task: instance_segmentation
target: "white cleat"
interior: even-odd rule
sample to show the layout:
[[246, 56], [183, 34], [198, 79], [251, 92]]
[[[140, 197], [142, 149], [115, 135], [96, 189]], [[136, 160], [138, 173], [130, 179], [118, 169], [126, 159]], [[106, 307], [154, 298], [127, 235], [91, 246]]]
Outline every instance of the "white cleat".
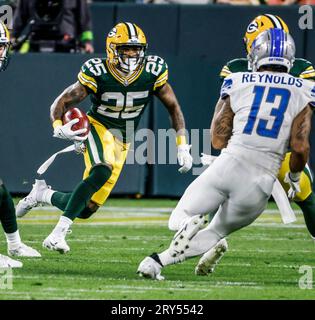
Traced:
[[15, 249], [9, 249], [8, 247], [8, 252], [9, 256], [22, 257], [41, 257], [41, 254], [36, 250], [28, 246], [23, 243], [22, 243]]
[[213, 273], [216, 266], [223, 256], [226, 251], [228, 250], [228, 246], [227, 241], [223, 238], [213, 247], [206, 252], [200, 259], [195, 269], [195, 274], [198, 275], [208, 275], [209, 273]]
[[152, 258], [150, 257], [146, 257], [139, 265], [137, 272], [141, 277], [149, 278], [159, 280], [164, 280], [165, 278], [161, 275], [161, 271], [162, 267], [159, 263]]
[[70, 251], [70, 248], [64, 238], [56, 238], [54, 235], [50, 234], [43, 242], [43, 247], [53, 251], [57, 251], [62, 254], [66, 253]]
[[0, 254], [0, 268], [21, 268], [23, 265], [23, 263], [19, 261], [11, 259], [10, 257], [6, 256]]
[[50, 188], [51, 187], [46, 184], [45, 180], [38, 180], [36, 179], [32, 189], [30, 193], [24, 198], [19, 201], [16, 207], [16, 216], [18, 217], [22, 217], [27, 213], [33, 208], [39, 205], [43, 196], [44, 192]]
[[208, 221], [207, 221], [205, 216], [203, 215], [200, 215], [196, 216], [190, 217], [180, 230], [176, 233], [170, 245], [169, 250], [171, 256], [175, 258], [176, 257], [182, 258], [184, 257], [185, 249], [186, 251], [189, 247], [189, 243], [191, 239], [195, 236], [197, 232], [203, 228], [204, 228]]

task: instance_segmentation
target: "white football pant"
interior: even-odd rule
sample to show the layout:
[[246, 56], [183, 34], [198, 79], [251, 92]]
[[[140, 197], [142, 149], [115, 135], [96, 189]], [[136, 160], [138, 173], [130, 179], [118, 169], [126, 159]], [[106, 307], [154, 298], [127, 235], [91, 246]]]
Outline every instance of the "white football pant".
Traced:
[[225, 151], [196, 179], [191, 183], [170, 216], [169, 223], [170, 230], [178, 230], [186, 219], [194, 215], [204, 215], [217, 212], [210, 224], [204, 229], [199, 231], [192, 239], [189, 244], [189, 248], [185, 253], [185, 257], [190, 257], [203, 254], [211, 248], [221, 239], [233, 232], [252, 223], [264, 210], [270, 197], [275, 179], [263, 169], [238, 159], [236, 155], [232, 155]]

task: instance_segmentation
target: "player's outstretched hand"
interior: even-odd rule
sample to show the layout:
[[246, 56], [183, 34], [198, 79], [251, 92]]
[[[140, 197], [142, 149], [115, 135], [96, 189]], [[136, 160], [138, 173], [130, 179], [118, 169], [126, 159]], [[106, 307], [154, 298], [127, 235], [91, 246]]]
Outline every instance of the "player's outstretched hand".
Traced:
[[201, 157], [200, 157], [202, 165], [205, 166], [210, 166], [214, 161], [217, 157], [218, 156], [213, 156], [209, 154], [201, 153]]
[[284, 179], [284, 182], [289, 184], [290, 188], [288, 191], [288, 198], [292, 200], [296, 195], [297, 193], [301, 191], [300, 186], [300, 173], [296, 174], [289, 172], [287, 172]]
[[88, 136], [79, 136], [87, 132], [87, 129], [85, 128], [80, 129], [76, 130], [72, 130], [72, 126], [78, 122], [79, 122], [79, 118], [76, 118], [61, 126], [57, 126], [54, 130], [54, 134], [53, 135], [54, 137], [73, 141], [84, 141], [86, 140]]
[[192, 167], [193, 158], [192, 157], [190, 153], [190, 148], [191, 146], [187, 144], [182, 144], [178, 146], [178, 152], [177, 154], [178, 162], [181, 167], [178, 171], [181, 173], [185, 173], [189, 171]]

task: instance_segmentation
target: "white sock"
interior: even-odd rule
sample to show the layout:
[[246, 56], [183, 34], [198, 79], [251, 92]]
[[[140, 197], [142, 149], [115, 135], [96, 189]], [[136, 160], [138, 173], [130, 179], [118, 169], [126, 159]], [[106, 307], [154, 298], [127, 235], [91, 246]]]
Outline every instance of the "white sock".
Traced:
[[11, 233], [5, 233], [5, 234], [7, 241], [8, 247], [10, 250], [14, 250], [14, 249], [18, 248], [21, 243], [21, 239], [20, 237], [19, 230], [15, 231], [17, 232]]
[[55, 237], [60, 238], [65, 238], [68, 229], [69, 229], [73, 222], [72, 220], [64, 216], [61, 216], [57, 224], [53, 230], [52, 233]]
[[51, 201], [53, 194], [57, 191], [50, 189], [48, 189], [44, 191], [41, 197], [41, 202], [43, 202], [47, 204], [52, 205]]

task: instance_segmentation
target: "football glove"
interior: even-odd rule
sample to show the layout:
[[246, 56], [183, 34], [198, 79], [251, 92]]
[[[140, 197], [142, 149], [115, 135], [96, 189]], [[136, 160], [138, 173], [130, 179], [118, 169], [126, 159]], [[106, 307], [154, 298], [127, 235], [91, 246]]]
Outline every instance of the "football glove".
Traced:
[[289, 184], [290, 188], [288, 191], [288, 198], [292, 200], [296, 195], [299, 192], [301, 192], [300, 185], [300, 179], [301, 173], [297, 173], [287, 172], [285, 176], [284, 181], [285, 183]]
[[210, 166], [214, 161], [217, 157], [218, 156], [213, 156], [208, 154], [202, 153], [201, 154], [202, 156], [200, 157], [202, 165], [205, 166]]
[[75, 152], [78, 154], [83, 154], [86, 150], [86, 146], [84, 142], [76, 141], [74, 141]]
[[191, 146], [187, 144], [180, 144], [182, 145], [178, 145], [178, 151], [177, 156], [179, 165], [182, 167], [177, 170], [181, 173], [185, 173], [189, 171], [192, 167], [192, 163], [193, 159], [190, 153], [190, 148]]
[[87, 135], [83, 137], [78, 135], [88, 132], [86, 128], [84, 128], [74, 131], [70, 128], [79, 121], [78, 117], [61, 126], [58, 126], [54, 128], [54, 132], [53, 137], [69, 140], [74, 141], [81, 141], [81, 142], [86, 140], [88, 136]]

